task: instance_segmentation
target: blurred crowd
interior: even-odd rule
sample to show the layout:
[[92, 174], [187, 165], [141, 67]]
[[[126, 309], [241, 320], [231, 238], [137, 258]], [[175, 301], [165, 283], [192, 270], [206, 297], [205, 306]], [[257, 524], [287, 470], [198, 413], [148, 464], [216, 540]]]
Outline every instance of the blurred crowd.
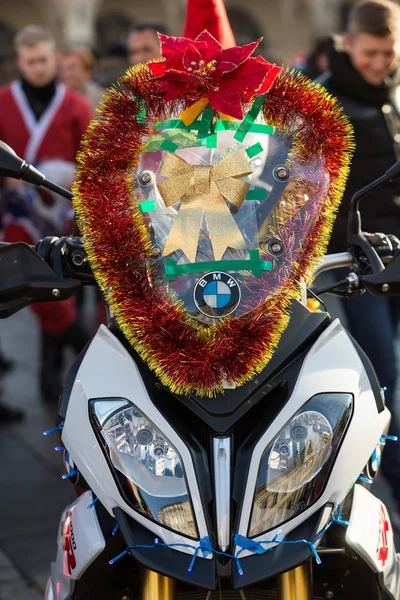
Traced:
[[[160, 23], [141, 23], [130, 29], [125, 44], [117, 43], [108, 63], [99, 71], [90, 48], [75, 45], [58, 47], [50, 33], [38, 26], [28, 26], [17, 33], [14, 43], [19, 78], [0, 89], [0, 137], [28, 162], [32, 163], [58, 184], [70, 188], [74, 178], [75, 160], [82, 136], [105, 90], [127, 67], [159, 57], [160, 47], [157, 32], [168, 33]], [[338, 252], [346, 249], [346, 221], [350, 198], [353, 193], [379, 176], [400, 157], [400, 74], [398, 63], [400, 52], [400, 7], [389, 0], [364, 0], [353, 4], [344, 33], [318, 39], [310, 55], [299, 52], [292, 67], [325, 86], [330, 93], [338, 98], [354, 126], [356, 147], [350, 178], [331, 241], [330, 251]], [[1, 225], [3, 241], [22, 240], [32, 244], [45, 235], [64, 235], [70, 231], [73, 216], [70, 202], [55, 194], [36, 190], [16, 181], [3, 180], [1, 190]], [[365, 294], [344, 305], [350, 331], [371, 359], [381, 381], [387, 388], [386, 401], [390, 408], [394, 408], [398, 365], [395, 343], [400, 312], [396, 298], [376, 298]], [[91, 336], [81, 316], [82, 298], [74, 298], [62, 303], [35, 305], [34, 310], [40, 324], [42, 347], [40, 382], [44, 401], [56, 403], [60, 390], [65, 348], [69, 347], [78, 354]], [[371, 194], [363, 207], [364, 225], [367, 231], [383, 231], [400, 236], [400, 189], [393, 184], [378, 196]], [[386, 449], [383, 467], [400, 508], [400, 452]], [[193, 12], [188, 11], [185, 34], [192, 38], [202, 30], [202, 15], [208, 2], [188, 0]], [[221, 2], [215, 34], [226, 48], [233, 45], [234, 38]], [[22, 419], [23, 412], [0, 402], [0, 425]], [[0, 353], [0, 376], [13, 367]], [[400, 434], [395, 409], [390, 433]]]
[[[17, 32], [14, 43], [19, 78], [0, 89], [0, 139], [10, 145], [18, 155], [41, 170], [47, 177], [65, 188], [70, 189], [74, 180], [77, 154], [82, 137], [105, 91], [104, 87], [93, 79], [95, 59], [90, 49], [82, 46], [57, 47], [52, 34], [39, 26], [30, 25]], [[4, 242], [22, 241], [31, 244], [48, 235], [60, 236], [71, 233], [73, 214], [70, 202], [57, 194], [30, 186], [18, 180], [3, 178], [1, 185], [1, 237]], [[43, 400], [56, 405], [62, 385], [62, 376], [65, 371], [64, 358], [67, 347], [77, 355], [88, 341], [91, 333], [83, 320], [81, 308], [84, 299], [81, 295], [59, 303], [44, 303], [34, 305], [31, 310], [36, 314], [41, 332], [41, 350], [40, 388]], [[119, 49], [119, 61], [112, 61], [110, 72], [103, 70], [103, 81], [124, 74], [126, 67], [161, 56], [157, 32], [167, 32], [161, 24], [144, 23], [130, 30], [123, 51]], [[0, 400], [0, 424], [12, 423], [23, 418], [24, 414], [21, 409], [9, 406]], [[9, 371], [13, 366], [0, 350], [0, 377]], [[97, 308], [95, 304], [92, 309], [96, 314]]]

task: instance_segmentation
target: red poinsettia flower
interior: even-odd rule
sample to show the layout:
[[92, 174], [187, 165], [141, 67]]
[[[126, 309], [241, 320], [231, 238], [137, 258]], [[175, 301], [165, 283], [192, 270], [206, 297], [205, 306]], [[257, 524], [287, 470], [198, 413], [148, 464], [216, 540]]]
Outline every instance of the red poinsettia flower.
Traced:
[[148, 65], [154, 76], [162, 78], [162, 92], [166, 101], [174, 100], [194, 89], [202, 95], [207, 97], [212, 108], [218, 111], [238, 119], [243, 119], [243, 103], [254, 94], [266, 93], [282, 68], [268, 62], [260, 57], [251, 57], [262, 39], [241, 47], [234, 47], [227, 49], [223, 49], [220, 43], [207, 31], [203, 31], [195, 40], [159, 35], [163, 61], [149, 61]]

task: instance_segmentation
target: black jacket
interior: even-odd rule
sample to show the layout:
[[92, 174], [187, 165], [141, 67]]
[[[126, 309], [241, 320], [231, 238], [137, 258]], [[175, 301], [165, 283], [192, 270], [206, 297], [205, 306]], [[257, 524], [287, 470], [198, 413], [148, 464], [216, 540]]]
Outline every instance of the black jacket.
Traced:
[[[375, 86], [367, 83], [351, 64], [348, 54], [337, 49], [332, 41], [329, 51], [330, 72], [323, 74], [318, 80], [330, 93], [338, 98], [353, 125], [356, 148], [346, 189], [335, 224], [328, 252], [341, 252], [347, 249], [346, 234], [347, 218], [351, 197], [355, 192], [383, 174], [400, 156], [400, 78], [396, 72], [383, 85]], [[378, 231], [400, 235], [400, 184], [394, 184], [366, 197], [361, 204], [362, 230], [371, 232]]]

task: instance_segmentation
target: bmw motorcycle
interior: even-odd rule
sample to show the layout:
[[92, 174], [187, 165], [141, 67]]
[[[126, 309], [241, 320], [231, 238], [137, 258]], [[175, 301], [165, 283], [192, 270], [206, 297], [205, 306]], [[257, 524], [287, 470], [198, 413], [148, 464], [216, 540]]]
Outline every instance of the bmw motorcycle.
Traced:
[[[44, 600], [171, 600], [264, 599], [294, 600], [365, 598], [371, 600], [400, 599], [400, 556], [396, 553], [391, 522], [386, 506], [370, 492], [385, 443], [393, 443], [387, 436], [390, 420], [383, 392], [368, 358], [339, 322], [323, 310], [310, 311], [306, 296], [315, 293], [304, 289], [303, 298], [291, 301], [289, 322], [269, 362], [259, 374], [241, 386], [227, 385], [217, 397], [172, 392], [132, 347], [111, 312], [70, 370], [60, 400], [57, 427], [49, 433], [61, 436], [57, 448], [63, 451], [66, 477], [74, 486], [77, 498], [62, 512], [56, 552]], [[42, 239], [34, 248], [22, 243], [0, 245], [0, 316], [4, 318], [34, 302], [67, 299], [82, 285], [96, 285], [80, 235]], [[325, 256], [313, 275], [343, 267], [350, 272], [344, 281], [321, 290], [349, 296], [357, 293], [400, 294], [400, 256], [397, 239], [383, 234], [369, 239], [362, 234], [358, 203], [364, 195], [400, 175], [398, 163], [379, 180], [354, 196], [349, 222], [349, 252]], [[200, 273], [167, 280], [188, 312], [198, 318], [199, 327], [207, 327], [213, 319], [250, 309], [254, 291], [233, 269], [202, 269]], [[138, 183], [145, 198], [153, 197], [161, 208], [148, 214], [156, 250], [165, 244], [167, 224], [174, 209], [161, 206], [152, 170], [138, 168]], [[51, 182], [2, 144], [0, 150], [0, 173], [45, 186], [70, 198], [71, 194]], [[264, 162], [272, 173], [271, 192], [290, 177], [281, 164], [287, 134], [281, 134]], [[312, 172], [308, 182], [275, 192], [275, 203], [281, 202], [287, 189], [293, 210], [301, 208], [315, 184]], [[248, 238], [254, 228], [265, 228], [264, 206], [252, 203], [237, 224]], [[284, 270], [283, 247], [276, 238], [270, 246], [271, 259]], [[203, 263], [209, 254], [209, 237], [202, 231], [198, 255]], [[215, 150], [213, 161], [221, 158]]]

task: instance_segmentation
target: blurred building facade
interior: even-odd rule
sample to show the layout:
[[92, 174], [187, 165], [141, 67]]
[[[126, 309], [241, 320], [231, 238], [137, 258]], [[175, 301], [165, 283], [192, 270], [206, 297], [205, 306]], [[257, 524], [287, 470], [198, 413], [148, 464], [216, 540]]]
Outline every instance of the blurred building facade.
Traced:
[[[129, 25], [134, 22], [152, 20], [165, 23], [173, 35], [181, 35], [183, 27], [186, 0], [2, 0], [0, 18], [0, 68], [3, 72], [2, 78], [7, 77], [7, 68], [11, 69], [13, 51], [11, 40], [16, 31], [23, 26], [32, 23], [41, 24], [51, 29], [60, 44], [68, 42], [81, 43], [91, 46], [100, 56], [105, 54], [112, 43], [125, 38]], [[340, 30], [343, 12], [352, 0], [261, 0], [254, 0], [250, 3], [243, 0], [225, 0], [229, 15], [238, 43], [242, 44], [260, 37], [265, 37], [261, 50], [265, 57], [278, 62], [280, 58], [287, 61], [299, 50], [308, 50], [316, 37], [328, 32]]]

